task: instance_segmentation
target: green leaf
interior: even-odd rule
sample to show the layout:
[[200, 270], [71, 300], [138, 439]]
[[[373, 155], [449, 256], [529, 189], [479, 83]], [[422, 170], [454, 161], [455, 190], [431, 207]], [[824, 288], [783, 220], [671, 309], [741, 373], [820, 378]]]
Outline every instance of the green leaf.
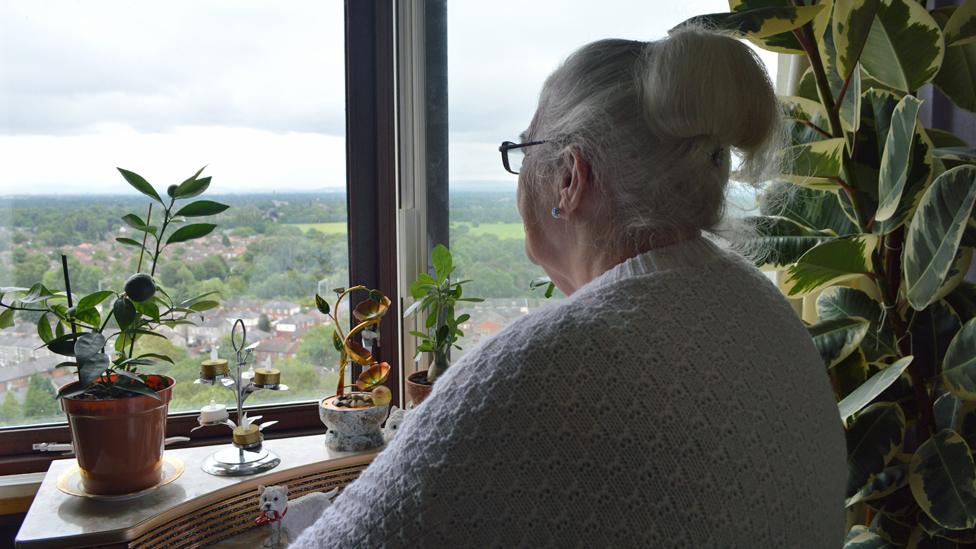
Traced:
[[921, 129], [921, 125], [917, 125], [911, 148], [911, 156], [907, 181], [901, 195], [901, 199], [894, 214], [888, 219], [875, 223], [871, 230], [875, 234], [888, 234], [910, 221], [911, 216], [915, 213], [923, 195], [929, 186], [936, 171], [936, 160], [932, 154], [933, 147], [927, 133]]
[[119, 380], [115, 385], [115, 387], [138, 396], [139, 395], [143, 395], [152, 397], [158, 400], [161, 400], [157, 393], [146, 385], [141, 379], [136, 376], [130, 376], [123, 380]]
[[953, 310], [959, 314], [961, 319], [970, 319], [976, 317], [976, 284], [964, 281], [946, 296], [945, 300], [949, 303]]
[[899, 354], [893, 334], [888, 326], [882, 322], [882, 309], [881, 304], [874, 300], [866, 293], [857, 289], [840, 286], [834, 286], [825, 289], [818, 297], [816, 304], [818, 315], [821, 320], [826, 320], [850, 317], [859, 317], [867, 319], [870, 324], [861, 346], [868, 360], [872, 362], [877, 362], [886, 357]]
[[129, 184], [137, 190], [147, 196], [150, 197], [163, 204], [163, 201], [159, 195], [149, 183], [141, 176], [133, 172], [121, 168], [117, 168], [118, 170]]
[[779, 176], [785, 180], [800, 186], [814, 189], [834, 191], [841, 187], [835, 179], [841, 176], [842, 160], [845, 144], [845, 138], [833, 138], [785, 148], [783, 153], [786, 160], [785, 166], [787, 170]]
[[214, 300], [203, 300], [195, 303], [189, 307], [192, 311], [197, 312], [201, 312], [214, 309], [220, 306], [219, 302]]
[[17, 300], [24, 304], [29, 304], [47, 301], [56, 295], [40, 283], [35, 283], [29, 290], [27, 294], [19, 299]]
[[12, 309], [4, 309], [0, 314], [0, 329], [3, 329], [13, 327], [15, 324], [14, 319], [15, 315], [15, 311]]
[[331, 310], [329, 303], [323, 298], [319, 294], [315, 294], [315, 303], [318, 311], [323, 314], [328, 315], [330, 314]]
[[859, 232], [850, 220], [841, 209], [835, 193], [797, 187], [784, 183], [775, 183], [766, 190], [760, 207], [763, 214], [783, 216], [811, 229], [841, 236], [851, 235]]
[[439, 244], [432, 250], [431, 256], [438, 283], [446, 280], [450, 275], [453, 269], [452, 255], [446, 246]]
[[133, 302], [133, 306], [137, 312], [148, 317], [153, 320], [158, 322], [160, 318], [160, 311], [156, 301], [151, 299], [141, 302]]
[[923, 511], [933, 520], [941, 526], [952, 529], [967, 529], [976, 527], [976, 465], [973, 460], [970, 447], [959, 434], [947, 429], [938, 432], [920, 446], [913, 456], [910, 465], [909, 484], [912, 492]]
[[101, 352], [82, 357], [78, 357], [77, 361], [79, 381], [81, 386], [86, 387], [90, 386], [94, 381], [104, 374], [110, 363], [108, 356]]
[[190, 198], [200, 195], [208, 188], [211, 181], [211, 177], [197, 178], [204, 168], [201, 168], [194, 176], [186, 180], [178, 186], [174, 193], [174, 197], [183, 199]]
[[783, 285], [790, 297], [801, 297], [835, 284], [872, 272], [872, 253], [877, 244], [877, 237], [870, 235], [840, 238], [823, 243], [809, 250], [793, 265], [787, 269], [787, 277]]
[[830, 138], [829, 131], [829, 122], [826, 111], [820, 102], [797, 96], [780, 96], [780, 100], [789, 131], [791, 145], [799, 145]]
[[963, 283], [966, 275], [970, 267], [973, 263], [974, 249], [972, 248], [960, 246], [947, 274], [944, 282], [936, 294], [936, 299], [943, 299]]
[[48, 314], [44, 313], [39, 318], [37, 324], [37, 333], [39, 337], [45, 344], [54, 339], [54, 335], [48, 318]]
[[917, 371], [922, 377], [927, 378], [938, 375], [947, 349], [951, 341], [960, 329], [962, 324], [957, 314], [943, 301], [937, 301], [922, 311], [916, 312], [912, 319], [910, 328], [912, 353], [916, 358], [918, 365]]
[[907, 356], [884, 368], [869, 379], [857, 389], [842, 400], [838, 405], [842, 420], [845, 421], [867, 405], [898, 379], [913, 360], [913, 356]]
[[947, 389], [962, 399], [971, 400], [976, 400], [976, 317], [966, 322], [951, 341], [945, 354], [942, 366], [942, 376]]
[[416, 301], [407, 308], [404, 313], [404, 318], [408, 318], [416, 313], [423, 308], [428, 300], [427, 298]]
[[861, 84], [860, 71], [856, 70], [848, 75], [843, 74], [836, 61], [836, 55], [833, 35], [835, 31], [831, 28], [826, 30], [818, 46], [820, 50], [825, 72], [832, 96], [840, 105], [838, 114], [845, 137], [845, 143], [849, 151], [853, 150], [855, 135], [861, 122]]
[[747, 242], [747, 248], [759, 250], [759, 255], [753, 258], [758, 266], [770, 268], [782, 268], [794, 263], [805, 253], [817, 245], [835, 238], [829, 234], [812, 230], [788, 218], [779, 216], [757, 216], [745, 218], [743, 221], [754, 229], [759, 238]]
[[195, 239], [203, 237], [211, 233], [218, 225], [201, 223], [202, 224], [192, 224], [184, 226], [180, 228], [171, 234], [167, 241], [167, 245]]
[[865, 487], [852, 497], [848, 498], [845, 504], [848, 507], [862, 501], [871, 501], [891, 494], [908, 485], [908, 466], [904, 463], [897, 463], [886, 468], [865, 485]]
[[870, 405], [858, 413], [846, 433], [849, 472], [846, 497], [854, 496], [884, 470], [900, 448], [904, 438], [906, 423], [905, 415], [897, 403], [883, 402]]
[[157, 353], [144, 353], [135, 358], [151, 358], [170, 363], [171, 364], [175, 364], [172, 358], [169, 357], [169, 356]]
[[123, 296], [116, 299], [113, 305], [113, 313], [119, 328], [123, 330], [127, 329], [135, 318], [136, 312], [134, 305], [128, 298]]
[[849, 536], [843, 545], [843, 549], [888, 549], [892, 547], [882, 538], [875, 533], [865, 529], [863, 530], [858, 530], [853, 536]]
[[824, 7], [823, 5], [797, 7], [783, 6], [763, 7], [730, 12], [716, 13], [692, 17], [668, 32], [672, 33], [687, 26], [702, 27], [723, 31], [731, 31], [759, 39], [789, 32], [802, 26], [813, 19]]
[[906, 95], [898, 104], [894, 110], [881, 161], [879, 181], [879, 205], [874, 217], [878, 221], [888, 220], [897, 211], [909, 173], [909, 163], [911, 159], [911, 146], [914, 139], [917, 120], [921, 101], [910, 95]]
[[106, 342], [105, 337], [99, 333], [85, 333], [78, 336], [74, 344], [74, 356], [78, 358], [79, 362], [102, 353], [102, 350]]
[[138, 241], [131, 238], [121, 237], [116, 237], [116, 241], [124, 245], [140, 248], [143, 247], [142, 243]]
[[336, 330], [332, 331], [332, 338], [334, 347], [336, 351], [342, 352], [344, 348], [342, 340]]
[[209, 216], [218, 214], [228, 209], [228, 205], [208, 200], [200, 200], [188, 204], [175, 213], [176, 216], [195, 217]]
[[839, 76], [845, 79], [854, 73], [879, 6], [879, 0], [835, 0], [834, 5], [834, 12], [832, 18], [832, 30]]
[[41, 347], [46, 347], [52, 352], [64, 356], [74, 357], [75, 353], [74, 348], [75, 342], [82, 334], [69, 333], [58, 336]]
[[944, 28], [945, 40], [946, 45], [950, 46], [959, 46], [976, 43], [976, 0], [965, 0], [957, 7], [956, 7]]
[[835, 366], [859, 347], [867, 332], [869, 325], [869, 321], [859, 317], [848, 317], [822, 321], [808, 328], [814, 344], [828, 368]]
[[941, 68], [933, 83], [957, 105], [969, 111], [976, 111], [976, 42], [969, 42], [964, 45], [955, 46], [947, 48]]
[[156, 228], [147, 225], [139, 216], [130, 213], [125, 215], [120, 219], [136, 231], [156, 233]]
[[863, 68], [871, 77], [892, 88], [906, 93], [916, 91], [935, 77], [942, 63], [944, 48], [942, 33], [933, 17], [915, 0], [882, 0], [875, 21], [871, 28], [860, 59]]
[[[746, 38], [761, 48], [779, 53], [802, 54], [803, 49], [791, 30], [763, 38], [747, 33]], [[769, 7], [795, 7], [795, 4], [785, 0], [729, 0], [729, 7], [736, 12], [741, 12]], [[815, 15], [812, 21], [814, 36], [818, 39], [824, 34], [831, 11], [831, 0], [820, 0], [809, 3], [824, 7], [819, 13]]]
[[960, 166], [945, 172], [936, 179], [922, 197], [907, 233], [903, 261], [904, 267], [905, 289], [909, 303], [917, 310], [922, 310], [934, 301], [948, 274], [954, 259], [968, 219], [976, 202], [976, 166]]
[[76, 303], [76, 310], [81, 310], [94, 308], [101, 303], [110, 297], [115, 295], [115, 292], [107, 290], [103, 290], [95, 292], [84, 297]]

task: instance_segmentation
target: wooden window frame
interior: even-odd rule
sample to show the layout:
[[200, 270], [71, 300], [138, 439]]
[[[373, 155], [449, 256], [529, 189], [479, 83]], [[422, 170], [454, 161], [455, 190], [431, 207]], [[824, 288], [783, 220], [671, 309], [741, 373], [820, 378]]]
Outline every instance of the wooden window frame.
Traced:
[[[381, 334], [390, 341], [382, 341], [376, 357], [391, 364], [389, 385], [393, 391], [394, 403], [401, 404], [399, 313], [396, 227], [397, 215], [394, 44], [394, 6], [392, 0], [345, 0], [345, 59], [348, 239], [350, 280], [380, 289], [389, 296], [393, 304], [381, 324]], [[67, 423], [6, 428], [0, 428], [0, 475], [45, 471], [52, 460], [61, 458], [64, 454], [38, 452], [31, 449], [34, 443], [70, 441], [71, 437]], [[325, 432], [318, 414], [318, 403], [300, 403], [248, 407], [256, 412], [280, 421], [266, 436], [270, 439]], [[190, 430], [197, 425], [196, 413], [171, 414], [167, 423], [167, 436], [190, 436]], [[198, 433], [183, 447], [228, 443], [227, 432]]]

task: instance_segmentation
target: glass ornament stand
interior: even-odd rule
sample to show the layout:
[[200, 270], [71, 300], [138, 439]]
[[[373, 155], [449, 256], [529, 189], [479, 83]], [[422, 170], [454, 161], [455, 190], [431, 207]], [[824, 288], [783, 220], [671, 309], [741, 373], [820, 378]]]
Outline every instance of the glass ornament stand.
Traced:
[[[218, 476], [245, 476], [260, 473], [275, 468], [280, 462], [280, 457], [262, 446], [263, 440], [262, 430], [278, 422], [277, 420], [266, 422], [259, 425], [255, 424], [262, 416], [248, 417], [242, 408], [248, 396], [260, 390], [288, 391], [288, 386], [278, 383], [270, 384], [257, 384], [253, 382], [254, 375], [253, 371], [245, 371], [244, 367], [259, 342], [246, 346], [246, 329], [242, 320], [238, 318], [232, 331], [231, 338], [236, 354], [237, 362], [232, 375], [216, 375], [212, 380], [202, 377], [194, 381], [195, 384], [218, 385], [229, 389], [235, 394], [237, 409], [237, 423], [229, 419], [204, 423], [202, 414], [198, 419], [199, 426], [194, 428], [191, 432], [204, 427], [222, 425], [229, 427], [233, 433], [231, 447], [223, 447], [207, 457], [202, 465], [202, 469], [207, 473]], [[243, 436], [238, 436], [238, 427], [244, 428]], [[250, 425], [256, 427], [249, 430]]]

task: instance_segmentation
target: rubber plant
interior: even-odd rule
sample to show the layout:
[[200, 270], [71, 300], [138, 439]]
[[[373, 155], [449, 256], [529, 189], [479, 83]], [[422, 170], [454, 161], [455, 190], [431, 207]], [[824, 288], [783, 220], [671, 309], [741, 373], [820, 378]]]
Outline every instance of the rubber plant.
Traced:
[[[181, 301], [174, 300], [153, 278], [163, 252], [168, 246], [207, 236], [217, 227], [211, 223], [188, 223], [190, 218], [216, 215], [226, 210], [228, 205], [208, 200], [197, 200], [176, 208], [179, 202], [202, 195], [210, 185], [211, 177], [200, 177], [203, 169], [178, 185], [171, 185], [163, 198], [141, 175], [119, 168], [119, 172], [132, 187], [152, 199], [145, 219], [131, 212], [121, 218], [128, 227], [141, 234], [140, 238], [118, 237], [117, 241], [136, 250], [139, 257], [137, 272], [128, 279], [121, 290], [100, 290], [76, 299], [71, 293], [66, 257], [62, 256], [65, 290], [52, 290], [37, 282], [30, 288], [0, 288], [0, 329], [12, 327], [17, 312], [39, 313], [36, 332], [47, 349], [68, 359], [55, 366], [76, 368], [78, 383], [59, 393], [58, 397], [105, 399], [142, 395], [156, 396], [159, 383], [147, 383], [148, 376], [139, 373], [139, 368], [174, 362], [169, 356], [156, 353], [135, 353], [137, 340], [148, 337], [167, 338], [158, 329], [164, 326], [170, 328], [192, 323], [190, 316], [218, 306], [212, 292]], [[163, 215], [153, 218], [153, 207], [158, 204]], [[141, 272], [143, 264], [149, 266], [149, 273]]]
[[426, 352], [433, 357], [427, 372], [427, 382], [431, 384], [450, 367], [450, 351], [452, 347], [462, 350], [456, 341], [465, 335], [459, 326], [469, 320], [471, 315], [465, 314], [455, 317], [455, 307], [458, 302], [481, 303], [483, 298], [463, 297], [463, 285], [472, 280], [451, 281], [451, 276], [455, 270], [452, 254], [446, 246], [439, 244], [432, 250], [431, 258], [435, 274], [421, 273], [411, 286], [410, 291], [412, 297], [417, 300], [404, 312], [404, 319], [420, 314], [424, 317], [424, 331], [413, 331], [409, 333], [419, 339], [419, 344], [415, 353], [415, 358]]
[[804, 57], [809, 65], [794, 96], [780, 98], [790, 134], [783, 171], [764, 196], [762, 215], [750, 219], [759, 233], [760, 265], [781, 271], [782, 288], [789, 297], [815, 301], [817, 318], [808, 328], [834, 388], [847, 437], [849, 476], [846, 488], [848, 515], [847, 547], [938, 547], [976, 543], [976, 334], [976, 286], [964, 280], [976, 246], [976, 149], [955, 135], [921, 124], [919, 90], [931, 83], [961, 108], [976, 111], [976, 0], [928, 11], [924, 2], [905, 0], [829, 0], [798, 2], [783, 0], [730, 0], [730, 12], [700, 16], [686, 22], [738, 33], [763, 49]]
[[[360, 391], [373, 391], [372, 402], [377, 405], [387, 405], [392, 398], [391, 392], [384, 384], [388, 376], [390, 368], [389, 363], [376, 361], [371, 350], [362, 344], [360, 339], [369, 332], [371, 342], [379, 338], [379, 324], [391, 305], [390, 299], [377, 289], [370, 289], [363, 285], [357, 285], [349, 288], [337, 288], [333, 290], [337, 297], [334, 307], [319, 294], [315, 295], [316, 306], [320, 313], [328, 316], [332, 321], [334, 327], [332, 337], [333, 347], [339, 352], [338, 379], [335, 396], [343, 397], [347, 387], [354, 387]], [[367, 291], [368, 297], [360, 302], [352, 309], [351, 314], [357, 323], [347, 332], [343, 332], [339, 314], [341, 302], [348, 296], [355, 291]], [[354, 385], [345, 385], [345, 371], [350, 361], [365, 367]]]

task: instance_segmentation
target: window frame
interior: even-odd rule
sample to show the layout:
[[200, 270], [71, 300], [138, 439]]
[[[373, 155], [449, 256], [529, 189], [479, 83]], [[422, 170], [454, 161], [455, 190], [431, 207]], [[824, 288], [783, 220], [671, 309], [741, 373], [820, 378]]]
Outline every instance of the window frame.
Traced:
[[[350, 280], [383, 290], [393, 302], [381, 325], [381, 334], [395, 334], [394, 341], [376, 349], [377, 359], [391, 364], [389, 383], [393, 393], [394, 403], [401, 404], [399, 345], [399, 303], [396, 230], [397, 212], [394, 44], [394, 6], [392, 0], [344, 0], [345, 33], [346, 145], [347, 172], [346, 183]], [[0, 428], [0, 476], [45, 471], [52, 460], [64, 458], [63, 452], [37, 452], [32, 447], [35, 443], [71, 441], [71, 434], [67, 423]], [[322, 433], [325, 429], [319, 418], [317, 402], [255, 406], [248, 409], [280, 421], [265, 437], [271, 439]], [[166, 436], [190, 436], [190, 430], [198, 425], [196, 412], [175, 413], [168, 416]], [[199, 446], [228, 443], [228, 433], [213, 431], [194, 434], [190, 442], [173, 447]], [[353, 376], [358, 375], [360, 368], [353, 368]]]

